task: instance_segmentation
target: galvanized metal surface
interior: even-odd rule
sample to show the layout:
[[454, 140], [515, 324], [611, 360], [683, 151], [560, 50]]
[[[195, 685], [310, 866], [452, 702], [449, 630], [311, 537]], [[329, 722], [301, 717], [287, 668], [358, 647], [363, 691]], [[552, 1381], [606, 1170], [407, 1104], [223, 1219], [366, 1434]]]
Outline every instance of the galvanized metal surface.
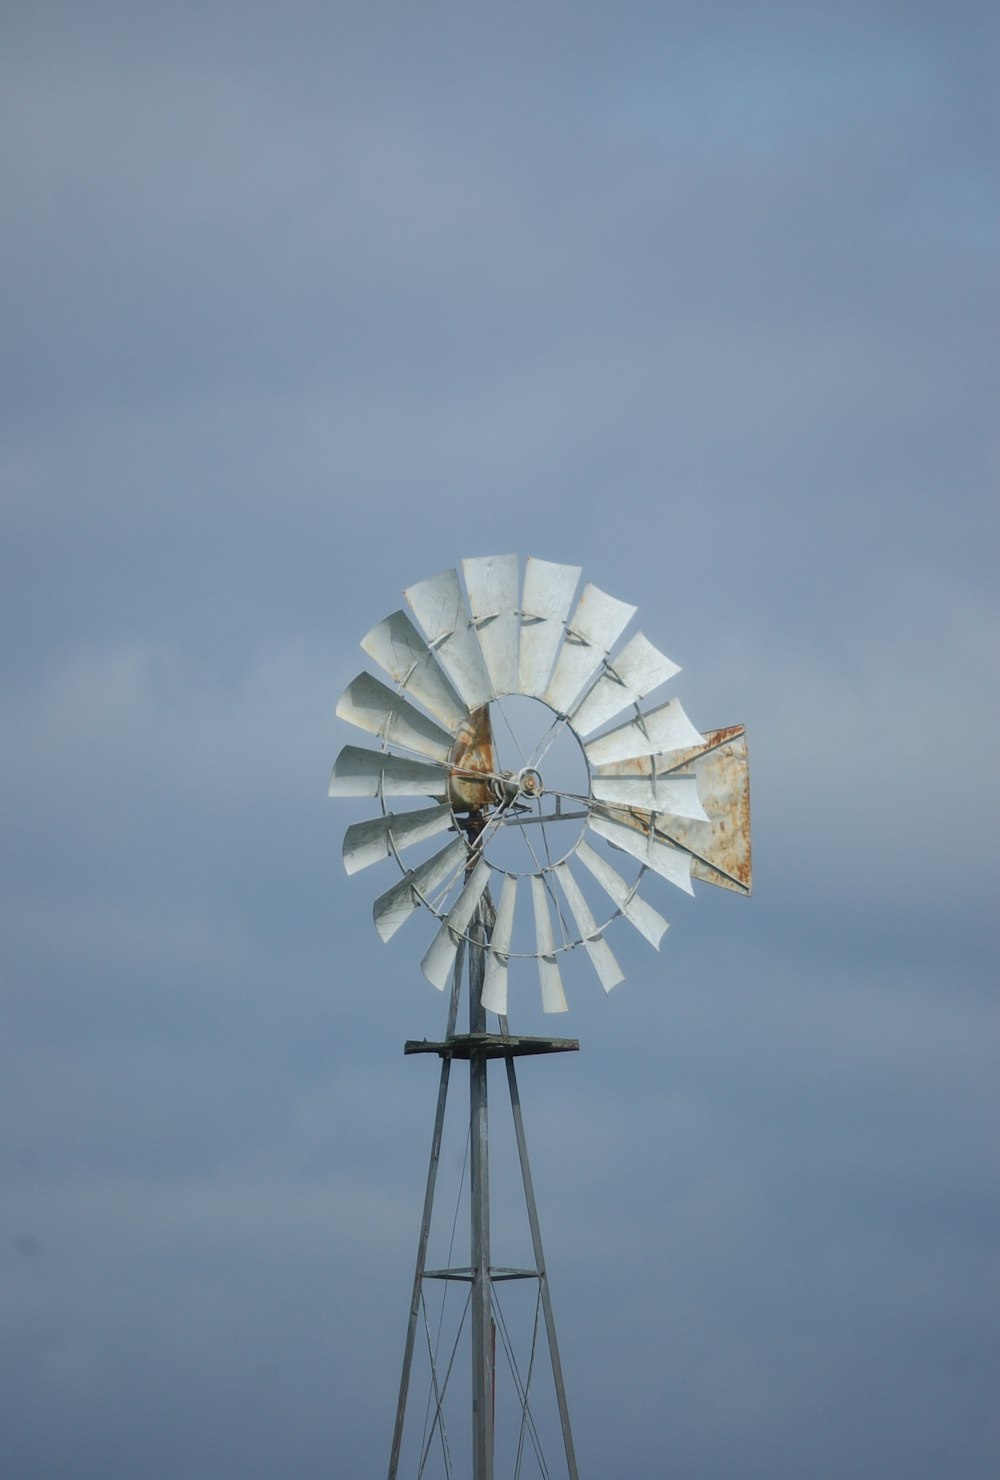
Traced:
[[345, 746], [337, 757], [329, 787], [330, 797], [445, 797], [448, 791], [449, 773], [445, 767], [352, 746]]
[[595, 810], [591, 815], [588, 825], [597, 835], [602, 837], [687, 893], [694, 893], [690, 881], [690, 855], [666, 842], [641, 821], [650, 814], [623, 811], [605, 812]]
[[449, 801], [457, 812], [479, 811], [490, 806], [496, 796], [490, 781], [496, 772], [496, 760], [489, 706], [483, 705], [475, 710], [464, 720], [451, 751], [451, 770], [448, 787]]
[[439, 989], [443, 990], [453, 969], [459, 945], [465, 934], [489, 882], [490, 869], [488, 864], [480, 858], [438, 930], [421, 963], [421, 969], [426, 979]]
[[605, 665], [603, 672], [573, 711], [570, 718], [574, 730], [581, 738], [588, 735], [626, 708], [643, 698], [679, 671], [679, 667], [651, 644], [640, 632], [633, 637], [616, 657]]
[[[491, 1306], [491, 1248], [490, 1225], [488, 1100], [488, 1061], [482, 1054], [470, 1055], [470, 1245], [473, 1279], [471, 1302], [473, 1455], [472, 1480], [494, 1480], [494, 1347]], [[475, 926], [469, 958], [469, 1035], [485, 1033], [486, 1013], [482, 1003], [486, 932], [481, 922]]]
[[519, 568], [516, 554], [463, 560], [463, 568], [472, 616], [492, 687], [497, 696], [517, 691], [519, 664]]
[[515, 876], [507, 876], [504, 880], [496, 910], [496, 917], [489, 944], [482, 997], [484, 1007], [500, 1016], [506, 1016], [508, 996], [508, 961], [513, 928], [517, 882]]
[[[442, 1058], [437, 1100], [420, 1230], [405, 1342], [400, 1383], [388, 1472], [388, 1480], [397, 1480], [408, 1397], [416, 1330], [421, 1303], [424, 1276], [450, 1079], [451, 1057]], [[459, 949], [454, 969], [447, 1022], [446, 1036], [451, 1037], [455, 1030], [461, 991], [465, 946], [464, 941]], [[435, 1423], [442, 1419], [439, 1395]]]
[[[549, 1287], [548, 1276], [531, 1173], [513, 1056], [507, 1056], [506, 1063], [509, 1092], [523, 1187], [549, 1350], [551, 1367], [567, 1466], [567, 1480], [578, 1480], [578, 1472], [564, 1380]], [[503, 1032], [508, 1032], [506, 1017], [500, 1021]]]
[[405, 589], [404, 594], [425, 634], [429, 645], [469, 710], [479, 707], [495, 696], [460, 583], [457, 571], [453, 569]]
[[556, 865], [553, 871], [560, 885], [586, 951], [589, 956], [602, 987], [606, 993], [624, 979], [624, 974], [599, 929], [588, 904], [567, 864], [564, 862]]
[[[752, 885], [748, 753], [744, 727], [732, 726], [706, 733], [700, 745], [676, 752], [657, 761], [641, 756], [630, 763], [636, 776], [651, 777], [655, 765], [657, 786], [679, 779], [678, 772], [690, 771], [696, 779], [699, 796], [706, 815], [705, 820], [653, 814], [650, 810], [637, 808], [609, 809], [609, 818], [644, 835], [648, 840], [676, 845], [689, 853], [693, 877], [748, 896]], [[624, 769], [623, 763], [615, 763], [616, 774]], [[603, 776], [609, 768], [601, 767], [597, 775]]]
[[468, 708], [446, 677], [434, 656], [406, 613], [400, 609], [379, 623], [361, 640], [361, 647], [402, 688], [406, 689], [408, 697], [420, 703], [452, 733], [462, 724]]
[[462, 1034], [453, 1034], [442, 1041], [408, 1040], [404, 1043], [404, 1054], [433, 1054], [466, 1060], [477, 1052], [492, 1060], [509, 1056], [519, 1057], [579, 1050], [579, 1040], [571, 1039], [516, 1035], [505, 1031], [500, 1033], [482, 1032]]
[[700, 746], [703, 737], [689, 720], [679, 700], [673, 699], [665, 704], [585, 744], [584, 749], [591, 766], [598, 767], [619, 760], [626, 760], [639, 756], [658, 755], [671, 751]]
[[[447, 1042], [407, 1045], [407, 1052], [442, 1052], [441, 1078], [389, 1473], [396, 1480], [415, 1335], [424, 1278], [461, 1278], [472, 1285], [473, 1480], [493, 1480], [493, 1348], [490, 1292], [494, 1279], [538, 1278], [570, 1480], [577, 1474], [513, 1064], [514, 1053], [572, 1047], [570, 1040], [537, 1040], [550, 1048], [515, 1048], [505, 1021], [518, 875], [505, 871], [495, 918], [490, 897], [489, 837], [498, 824], [545, 825], [570, 815], [585, 817], [589, 834], [555, 862], [546, 838], [530, 877], [534, 951], [545, 1012], [562, 1012], [568, 1007], [557, 956], [581, 944], [606, 992], [623, 978], [570, 861], [575, 858], [619, 914], [657, 948], [668, 922], [636, 892], [644, 870], [631, 883], [595, 845], [598, 840], [690, 893], [692, 876], [746, 894], [751, 886], [746, 738], [741, 726], [699, 735], [676, 698], [644, 715], [638, 705], [679, 669], [640, 633], [612, 654], [636, 609], [587, 584], [569, 617], [580, 568], [528, 559], [520, 598], [518, 559], [506, 554], [463, 561], [467, 599], [455, 569], [408, 588], [405, 595], [424, 636], [402, 610], [374, 626], [361, 645], [398, 687], [394, 690], [367, 672], [355, 678], [338, 704], [338, 714], [406, 755], [344, 747], [329, 783], [332, 796], [386, 798], [435, 798], [438, 804], [351, 825], [344, 840], [344, 864], [350, 874], [453, 829], [457, 836], [378, 897], [373, 912], [381, 938], [388, 940], [423, 902], [440, 918], [437, 932], [422, 960], [423, 973], [441, 990], [452, 976]], [[465, 949], [468, 949], [471, 1172], [471, 1264], [463, 1269], [427, 1270], [426, 1254], [451, 1061], [458, 1054], [455, 1022]], [[500, 1054], [506, 1066], [536, 1270], [491, 1267], [487, 1061]], [[508, 692], [543, 699], [561, 719], [530, 757], [500, 775], [489, 705]], [[553, 790], [553, 816], [538, 809], [546, 747], [565, 724], [581, 741], [591, 775], [588, 797], [578, 784]], [[434, 1404], [423, 1458], [437, 1430], [451, 1471], [443, 1422], [443, 1387], [432, 1370]], [[485, 1034], [486, 1011], [499, 1013], [502, 1035]], [[633, 711], [609, 732], [596, 734], [627, 710]], [[557, 942], [550, 909], [557, 909]]]
[[454, 824], [450, 805], [441, 805], [398, 814], [390, 812], [382, 817], [350, 825], [346, 831], [343, 846], [344, 868], [348, 874], [353, 874], [440, 833], [449, 830]]
[[555, 956], [554, 940], [545, 884], [541, 876], [534, 873], [530, 879], [535, 922], [536, 951], [543, 1009], [547, 1013], [562, 1012], [568, 1009], [560, 972]]
[[[668, 923], [637, 891], [643, 870], [629, 882], [614, 864], [617, 852], [690, 893], [692, 877], [744, 894], [750, 890], [749, 802], [745, 736], [741, 726], [701, 736], [675, 697], [644, 714], [641, 702], [680, 670], [640, 632], [619, 643], [636, 609], [588, 583], [573, 606], [580, 568], [528, 558], [521, 589], [517, 556], [499, 555], [463, 560], [464, 587], [454, 568], [410, 587], [404, 594], [424, 634], [402, 610], [372, 628], [362, 645], [398, 687], [363, 672], [354, 679], [338, 703], [338, 714], [383, 741], [382, 752], [345, 746], [334, 767], [330, 795], [376, 798], [386, 815], [349, 827], [344, 843], [344, 865], [351, 874], [391, 856], [400, 861], [405, 850], [454, 828], [458, 837], [379, 896], [373, 911], [379, 932], [387, 940], [423, 902], [439, 917], [438, 932], [424, 957], [425, 974], [442, 989], [461, 938], [467, 939], [477, 899], [486, 895], [489, 865], [502, 875], [498, 916], [485, 955], [483, 992], [489, 1010], [506, 1013], [509, 961], [515, 956], [534, 956], [545, 1011], [567, 1008], [558, 957], [582, 944], [606, 990], [622, 977], [604, 932], [619, 913], [657, 947]], [[492, 705], [509, 692], [540, 699], [558, 716], [537, 744], [522, 749], [513, 770], [502, 771], [493, 728]], [[590, 772], [589, 796], [577, 780], [560, 791], [547, 771], [548, 750], [563, 729], [578, 737]], [[512, 950], [519, 876], [531, 878], [533, 950], [521, 929]], [[501, 833], [508, 849], [521, 828], [529, 864], [523, 875], [496, 857]], [[586, 823], [587, 838], [556, 849], [547, 830], [576, 816]], [[600, 924], [592, 912], [597, 899], [588, 879], [571, 864], [575, 856], [613, 908]], [[385, 808], [395, 797], [436, 800], [410, 813]], [[466, 859], [479, 867], [474, 890], [460, 888]], [[540, 846], [529, 845], [528, 833], [541, 831]]]
[[338, 702], [336, 712], [338, 716], [377, 736], [385, 742], [443, 763], [449, 762], [453, 743], [452, 736], [411, 704], [397, 692], [366, 672], [362, 672], [350, 683]]
[[450, 880], [463, 868], [468, 855], [467, 843], [463, 835], [456, 838], [437, 854], [415, 869], [408, 871], [398, 883], [376, 899], [373, 908], [373, 916], [376, 927], [383, 941], [388, 941], [418, 907]]
[[575, 855], [597, 881], [624, 917], [657, 949], [664, 934], [669, 927], [667, 922], [653, 907], [643, 900], [607, 860], [593, 850], [585, 839], [581, 839]]
[[526, 560], [520, 631], [518, 693], [539, 698], [544, 692], [558, 651], [564, 637], [566, 621], [581, 572], [580, 567], [561, 565], [531, 557]]
[[705, 821], [707, 817], [700, 800], [696, 776], [656, 776], [648, 772], [644, 774], [613, 773], [609, 770], [593, 777], [592, 792], [596, 800], [626, 807], [630, 810], [639, 810]]
[[[489, 945], [488, 928], [476, 926], [479, 935], [466, 958], [462, 941], [454, 968], [446, 1039], [442, 1042], [408, 1041], [403, 1052], [439, 1054], [442, 1064], [389, 1468], [389, 1480], [398, 1480], [417, 1324], [423, 1303], [423, 1287], [426, 1280], [456, 1281], [470, 1285], [473, 1421], [471, 1474], [474, 1480], [492, 1480], [494, 1473], [494, 1393], [493, 1286], [508, 1280], [537, 1280], [565, 1458], [567, 1480], [578, 1480], [578, 1471], [515, 1067], [515, 1057], [576, 1051], [578, 1040], [511, 1036], [506, 1016], [500, 1016], [500, 1034], [484, 1032], [483, 978]], [[464, 1057], [470, 1064], [470, 1264], [430, 1269], [426, 1263], [452, 1061]], [[488, 1063], [503, 1058], [535, 1268], [492, 1265], [489, 1160]], [[420, 1472], [436, 1434], [441, 1441], [448, 1475], [453, 1469], [443, 1415], [447, 1373], [440, 1379], [432, 1351], [430, 1425], [426, 1421]], [[531, 1429], [542, 1474], [554, 1473], [538, 1447], [537, 1428], [530, 1408], [532, 1357], [525, 1383], [513, 1372], [522, 1412], [522, 1426]], [[454, 1033], [464, 957], [469, 988], [470, 1033]]]
[[571, 619], [550, 680], [544, 695], [545, 701], [560, 714], [567, 716], [636, 611], [635, 607], [608, 595], [589, 582], [583, 592]]

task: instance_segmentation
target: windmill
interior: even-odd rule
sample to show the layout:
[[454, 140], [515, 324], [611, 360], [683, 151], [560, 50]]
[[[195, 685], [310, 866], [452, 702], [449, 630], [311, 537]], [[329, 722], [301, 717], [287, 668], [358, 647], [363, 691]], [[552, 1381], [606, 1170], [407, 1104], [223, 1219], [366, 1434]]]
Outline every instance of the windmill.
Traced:
[[[679, 668], [639, 632], [621, 641], [637, 609], [588, 583], [576, 597], [581, 569], [528, 557], [522, 576], [517, 555], [463, 560], [464, 584], [452, 569], [407, 588], [406, 606], [373, 627], [360, 645], [391, 683], [364, 671], [349, 684], [337, 707], [337, 715], [375, 737], [380, 747], [346, 745], [336, 758], [330, 795], [375, 800], [379, 815], [347, 827], [342, 854], [348, 874], [393, 859], [402, 875], [374, 900], [374, 923], [387, 941], [422, 907], [438, 922], [420, 963], [425, 978], [450, 995], [445, 1037], [440, 1042], [410, 1041], [405, 1051], [438, 1055], [441, 1073], [388, 1478], [397, 1478], [415, 1341], [428, 1280], [465, 1282], [470, 1307], [473, 1480], [494, 1480], [494, 1289], [504, 1279], [536, 1281], [569, 1480], [578, 1476], [516, 1078], [517, 1057], [574, 1050], [576, 1040], [513, 1035], [507, 1022], [510, 963], [533, 960], [544, 1012], [561, 1013], [568, 1007], [562, 971], [582, 954], [606, 993], [624, 977], [605, 934], [620, 915], [657, 949], [668, 923], [637, 887], [650, 874], [690, 894], [694, 877], [746, 895], [750, 890], [749, 801], [746, 738], [741, 725], [700, 734], [675, 698], [654, 697]], [[470, 1255], [468, 1265], [430, 1270], [427, 1254], [451, 1065], [457, 1059], [470, 1065]], [[504, 1061], [535, 1268], [496, 1267], [491, 1257], [487, 1075], [489, 1062]], [[444, 1376], [432, 1369], [433, 1419], [420, 1462], [421, 1473], [436, 1433], [451, 1474], [443, 1411]], [[538, 1448], [527, 1382], [512, 1365], [521, 1407], [518, 1465], [525, 1433]], [[469, 1033], [456, 1032], [462, 981], [468, 987]], [[487, 1031], [487, 1013], [497, 1016], [497, 1031]]]

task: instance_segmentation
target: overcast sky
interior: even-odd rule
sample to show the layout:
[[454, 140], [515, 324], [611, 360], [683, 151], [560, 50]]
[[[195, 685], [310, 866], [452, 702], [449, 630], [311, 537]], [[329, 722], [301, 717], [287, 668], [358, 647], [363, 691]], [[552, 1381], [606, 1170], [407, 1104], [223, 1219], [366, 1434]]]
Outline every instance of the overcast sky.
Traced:
[[333, 715], [338, 694], [366, 661], [356, 643], [412, 583], [471, 556], [515, 551], [579, 565], [598, 586], [637, 605], [643, 630], [684, 669], [672, 685], [698, 728], [747, 724], [753, 776], [755, 896], [647, 889], [672, 926], [658, 955], [621, 922], [613, 942], [628, 978], [607, 1000], [583, 961], [566, 971], [569, 1017], [541, 1019], [532, 978], [512, 978], [512, 1027], [578, 1036], [580, 1054], [525, 1063], [520, 1079], [582, 1480], [992, 1480], [998, 1467], [996, 762], [999, 24], [987, 2], [465, 4], [39, 1], [7, 7], [2, 54], [2, 782], [4, 802], [0, 1178], [0, 1472], [14, 1480], [324, 1480], [385, 1474], [435, 1094], [436, 1060], [402, 1058], [403, 1039], [441, 1034], [445, 1004], [417, 969], [433, 927], [419, 916], [384, 947], [369, 918], [381, 870], [345, 877], [339, 848], [353, 810], [325, 798], [333, 756], [358, 736]]

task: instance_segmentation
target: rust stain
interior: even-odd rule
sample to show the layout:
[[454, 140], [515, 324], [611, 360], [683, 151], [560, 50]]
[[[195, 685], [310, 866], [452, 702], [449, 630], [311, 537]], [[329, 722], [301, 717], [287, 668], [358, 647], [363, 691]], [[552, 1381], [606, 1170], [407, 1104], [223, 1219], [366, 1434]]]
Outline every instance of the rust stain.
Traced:
[[700, 799], [709, 820], [703, 821], [658, 814], [636, 808], [605, 808], [610, 816], [642, 832], [680, 846], [692, 855], [691, 876], [742, 894], [750, 894], [752, 878], [750, 836], [749, 772], [746, 736], [743, 726], [731, 726], [705, 733], [703, 744], [661, 757], [645, 756], [596, 768], [599, 774], [651, 776], [686, 774], [696, 775]]
[[488, 704], [470, 712], [457, 738], [452, 753], [448, 789], [448, 800], [456, 812], [478, 813], [489, 806], [495, 797], [491, 781], [496, 769], [495, 752]]

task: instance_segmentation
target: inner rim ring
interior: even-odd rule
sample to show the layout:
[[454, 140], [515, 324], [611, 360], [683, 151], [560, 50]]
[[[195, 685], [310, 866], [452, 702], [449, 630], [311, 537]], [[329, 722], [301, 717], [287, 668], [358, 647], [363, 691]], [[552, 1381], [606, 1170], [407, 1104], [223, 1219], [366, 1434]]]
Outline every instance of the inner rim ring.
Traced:
[[[592, 806], [590, 767], [581, 741], [567, 718], [538, 696], [513, 692], [495, 697], [490, 703], [493, 753], [492, 801], [474, 810], [451, 804], [455, 826], [474, 845], [481, 838], [481, 855], [498, 874], [518, 878], [544, 875], [574, 855], [584, 835]], [[516, 847], [511, 829], [517, 827], [521, 832], [524, 860], [505, 858]], [[513, 744], [520, 766], [505, 767], [500, 753]], [[567, 847], [563, 844], [573, 822], [578, 826]], [[514, 713], [507, 701], [530, 707]], [[539, 763], [546, 761], [547, 788]], [[558, 856], [550, 851], [550, 843], [559, 847]], [[542, 796], [548, 805], [542, 813]], [[572, 745], [562, 739], [571, 735]], [[495, 838], [500, 847], [490, 847]]]

